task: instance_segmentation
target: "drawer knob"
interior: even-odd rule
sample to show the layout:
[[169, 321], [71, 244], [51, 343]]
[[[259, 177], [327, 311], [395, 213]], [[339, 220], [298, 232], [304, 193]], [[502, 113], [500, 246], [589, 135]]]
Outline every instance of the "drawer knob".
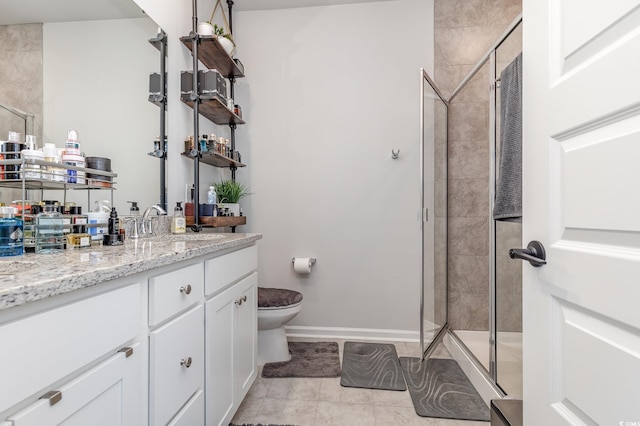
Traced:
[[185, 286], [181, 286], [180, 288], [180, 292], [183, 293], [187, 294], [187, 295], [191, 293], [192, 289], [191, 285], [187, 285]]
[[180, 365], [185, 367], [188, 368], [191, 366], [192, 362], [192, 358], [190, 357], [186, 358], [188, 359], [181, 359], [180, 364]]
[[236, 304], [239, 306], [242, 305], [243, 302], [246, 302], [247, 298], [247, 297], [245, 294], [244, 296], [236, 300], [235, 303]]

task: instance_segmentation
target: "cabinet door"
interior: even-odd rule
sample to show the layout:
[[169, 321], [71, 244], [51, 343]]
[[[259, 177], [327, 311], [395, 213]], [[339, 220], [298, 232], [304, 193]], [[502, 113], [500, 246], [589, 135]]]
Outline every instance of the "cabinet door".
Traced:
[[236, 306], [237, 292], [236, 287], [232, 287], [205, 303], [206, 353], [206, 422], [207, 426], [228, 424], [233, 414], [234, 406], [234, 338], [233, 325]]
[[149, 370], [150, 378], [150, 425], [165, 425], [196, 392], [204, 388], [204, 307], [200, 305], [151, 333], [150, 340], [150, 366]]
[[203, 391], [199, 390], [189, 401], [177, 415], [171, 421], [167, 426], [197, 426], [205, 424], [204, 416], [205, 414], [205, 400]]
[[138, 426], [142, 421], [141, 377], [142, 365], [138, 344], [132, 347], [133, 353], [129, 356], [124, 352], [120, 352], [59, 389], [62, 398], [54, 403], [47, 399], [41, 399], [8, 419], [15, 426], [44, 426], [53, 425], [76, 426], [111, 426], [115, 425]]
[[236, 385], [236, 400], [238, 405], [243, 400], [256, 377], [257, 361], [257, 273], [254, 273], [235, 285], [241, 291], [239, 297], [244, 302], [236, 306], [236, 315], [234, 327], [235, 347], [235, 375], [234, 382]]

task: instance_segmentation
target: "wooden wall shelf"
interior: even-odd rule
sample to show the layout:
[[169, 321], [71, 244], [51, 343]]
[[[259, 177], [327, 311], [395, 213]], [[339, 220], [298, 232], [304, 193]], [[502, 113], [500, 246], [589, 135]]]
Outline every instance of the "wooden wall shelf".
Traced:
[[[242, 225], [246, 225], [246, 216], [217, 217], [211, 216], [199, 216], [200, 224], [207, 226], [216, 227], [229, 227]], [[186, 216], [186, 224], [189, 226], [194, 224], [194, 216]]]
[[[230, 158], [219, 154], [214, 152], [200, 152], [200, 162], [216, 167], [232, 167], [232, 166], [237, 168], [241, 167], [245, 167], [246, 165], [240, 162], [234, 160]], [[193, 158], [188, 153], [184, 152], [181, 155], [191, 159]]]
[[[219, 125], [234, 124], [246, 124], [243, 120], [228, 109], [226, 105], [219, 100], [215, 98], [213, 99], [203, 99], [200, 104], [199, 111], [200, 114], [214, 123]], [[181, 101], [193, 108], [194, 102], [181, 97]]]
[[[215, 36], [199, 36], [200, 42], [198, 49], [198, 59], [209, 69], [217, 69], [221, 74], [227, 78], [231, 77], [240, 78], [245, 76], [236, 63], [217, 40]], [[185, 36], [180, 39], [188, 49], [192, 52], [192, 41], [189, 36]]]

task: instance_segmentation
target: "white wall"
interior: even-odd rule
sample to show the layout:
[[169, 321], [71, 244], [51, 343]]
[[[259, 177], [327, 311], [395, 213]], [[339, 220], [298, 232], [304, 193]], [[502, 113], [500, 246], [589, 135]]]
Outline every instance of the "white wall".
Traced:
[[[156, 35], [157, 27], [150, 19], [134, 19], [49, 23], [43, 25], [43, 139], [40, 143], [55, 143], [59, 148], [63, 148], [69, 128], [79, 131], [81, 147], [87, 156], [101, 156], [111, 158], [113, 171], [118, 174], [114, 203], [120, 214], [128, 213], [128, 200], [139, 201], [142, 208], [159, 202], [159, 160], [147, 155], [153, 148], [153, 141], [159, 133], [160, 108], [148, 102], [148, 75], [159, 70], [159, 52], [146, 41]], [[69, 191], [67, 200], [75, 201], [87, 208], [87, 195], [85, 191]], [[110, 193], [102, 191], [92, 191], [91, 200], [109, 199]], [[62, 201], [59, 191], [50, 195]]]
[[[419, 330], [420, 235], [418, 218], [419, 194], [419, 67], [433, 70], [433, 0], [398, 0], [382, 2], [261, 11], [243, 11], [234, 13], [234, 36], [248, 77], [238, 80], [236, 94], [248, 124], [238, 128], [237, 145], [248, 167], [237, 172], [238, 180], [250, 184], [252, 194], [242, 203], [249, 222], [241, 231], [264, 233], [260, 244], [259, 285], [296, 289], [304, 294], [304, 309], [291, 324], [313, 327]], [[190, 55], [177, 39], [191, 30], [191, 2], [135, 0], [169, 34], [169, 138], [180, 143], [192, 128], [192, 112], [179, 101], [179, 70], [190, 68]], [[182, 159], [175, 144], [169, 148], [169, 201], [181, 200], [185, 182], [192, 181], [191, 165]], [[310, 276], [294, 275], [290, 262], [293, 256], [315, 256], [319, 260]], [[203, 166], [203, 189], [209, 181], [226, 173]], [[201, 20], [208, 18], [213, 2], [199, 2]], [[399, 160], [390, 159], [391, 149], [402, 149]], [[226, 129], [209, 130], [223, 135]]]
[[[248, 124], [238, 130], [238, 146], [248, 167], [238, 173], [238, 179], [249, 183], [253, 193], [243, 205], [248, 217], [247, 231], [261, 232], [259, 276], [261, 286], [290, 288], [304, 293], [304, 309], [291, 324], [300, 326], [416, 330], [419, 326], [420, 238], [418, 217], [419, 203], [419, 68], [433, 69], [433, 1], [418, 0], [380, 2], [277, 10], [237, 12], [234, 16], [234, 34], [247, 77], [239, 81], [236, 92]], [[290, 264], [292, 256], [313, 256], [319, 259], [310, 276], [295, 275]], [[399, 160], [390, 159], [392, 149], [401, 149]]]

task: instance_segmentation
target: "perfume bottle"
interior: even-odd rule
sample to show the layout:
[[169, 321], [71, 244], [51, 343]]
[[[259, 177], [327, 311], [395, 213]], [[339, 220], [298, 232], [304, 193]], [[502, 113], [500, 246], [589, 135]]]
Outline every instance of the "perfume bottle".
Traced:
[[65, 238], [64, 233], [63, 215], [56, 211], [53, 201], [46, 200], [43, 207], [43, 211], [36, 216], [36, 253], [43, 254], [58, 253], [63, 251]]

